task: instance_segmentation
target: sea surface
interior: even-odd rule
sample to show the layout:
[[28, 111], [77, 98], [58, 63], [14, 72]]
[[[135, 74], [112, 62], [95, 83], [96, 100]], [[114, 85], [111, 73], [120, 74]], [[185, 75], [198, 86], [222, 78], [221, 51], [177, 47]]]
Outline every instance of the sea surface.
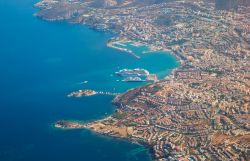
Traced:
[[[106, 47], [106, 43], [113, 35], [109, 33], [99, 32], [90, 29], [85, 26], [69, 24], [65, 22], [47, 22], [33, 16], [33, 14], [38, 10], [32, 7], [38, 0], [0, 0], [0, 113], [0, 161], [150, 161], [150, 157], [149, 150], [141, 145], [133, 144], [125, 140], [121, 140], [99, 135], [87, 130], [62, 130], [53, 128], [53, 123], [59, 119], [89, 121], [99, 119], [111, 114], [116, 108], [111, 104], [112, 96], [98, 96], [75, 99], [66, 97], [67, 94], [78, 89], [90, 89], [113, 92], [123, 92], [131, 88], [141, 85], [143, 83], [129, 83], [118, 81], [120, 78], [114, 75], [114, 72], [124, 68], [144, 68], [157, 75], [162, 78], [178, 65], [176, 59], [165, 53], [159, 52], [142, 55], [142, 59], [136, 59], [128, 54]], [[129, 47], [133, 50], [138, 53], [142, 52], [143, 48]], [[89, 81], [85, 84], [80, 83], [84, 81]]]

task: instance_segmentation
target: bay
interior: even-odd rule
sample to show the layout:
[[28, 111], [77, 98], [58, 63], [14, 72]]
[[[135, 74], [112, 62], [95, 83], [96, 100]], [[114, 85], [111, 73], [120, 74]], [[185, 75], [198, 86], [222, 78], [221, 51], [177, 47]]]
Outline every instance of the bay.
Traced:
[[[112, 96], [99, 96], [77, 99], [70, 99], [66, 97], [68, 93], [80, 89], [90, 89], [114, 92], [123, 92], [129, 89], [144, 84], [138, 83], [129, 83], [117, 81], [118, 77], [113, 74], [120, 69], [141, 67], [158, 74], [162, 77], [167, 74], [178, 65], [175, 58], [165, 53], [155, 53], [144, 55], [142, 59], [138, 60], [128, 54], [106, 47], [107, 41], [115, 35], [109, 33], [99, 32], [90, 29], [85, 26], [69, 24], [65, 22], [47, 22], [32, 16], [37, 10], [32, 6], [38, 1], [34, 0], [0, 0], [0, 87], [1, 91], [0, 96], [0, 161], [67, 161], [71, 160], [76, 161], [99, 161], [103, 160], [114, 161], [150, 161], [150, 156], [147, 148], [140, 145], [130, 143], [125, 140], [121, 140], [99, 135], [86, 130], [64, 130], [54, 129], [52, 126], [55, 121], [62, 119], [88, 121], [99, 119], [111, 114], [116, 108], [111, 104]], [[85, 84], [80, 83], [84, 81], [89, 81]]]

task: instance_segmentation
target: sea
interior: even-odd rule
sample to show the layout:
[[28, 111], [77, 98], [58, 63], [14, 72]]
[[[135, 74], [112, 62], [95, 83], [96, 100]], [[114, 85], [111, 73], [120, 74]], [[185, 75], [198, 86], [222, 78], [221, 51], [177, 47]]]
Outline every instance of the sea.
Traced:
[[39, 0], [0, 0], [0, 121], [0, 161], [151, 161], [151, 157], [148, 148], [137, 144], [128, 142], [127, 140], [117, 139], [97, 134], [88, 130], [68, 130], [54, 129], [53, 124], [59, 120], [76, 120], [87, 122], [103, 118], [113, 113], [116, 108], [111, 102], [113, 98], [112, 96], [99, 95], [91, 97], [77, 98], [67, 98], [68, 93], [81, 89], [91, 89], [100, 91], [113, 92], [119, 93], [146, 84], [139, 82], [122, 82], [120, 78], [113, 73], [122, 69], [144, 68], [162, 78], [170, 73], [172, 69], [178, 67], [178, 61], [172, 56], [165, 52], [156, 52], [141, 54], [147, 47], [128, 46], [134, 52], [141, 55], [141, 59], [136, 59], [132, 56], [126, 53], [107, 47], [106, 43], [111, 38], [115, 36], [114, 34], [96, 31], [83, 25], [70, 24], [66, 22], [48, 22], [33, 16], [38, 10], [32, 6]]

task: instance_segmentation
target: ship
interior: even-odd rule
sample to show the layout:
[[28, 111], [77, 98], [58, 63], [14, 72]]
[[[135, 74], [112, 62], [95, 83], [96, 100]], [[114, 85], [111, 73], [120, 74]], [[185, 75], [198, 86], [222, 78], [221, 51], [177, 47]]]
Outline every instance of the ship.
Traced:
[[136, 68], [134, 69], [123, 69], [117, 72], [115, 72], [115, 74], [123, 77], [127, 77], [130, 76], [130, 77], [134, 76], [139, 77], [144, 76], [148, 76], [150, 74], [149, 71], [146, 70], [141, 68]]
[[139, 77], [128, 77], [123, 80], [121, 81], [130, 82], [142, 82], [146, 81], [144, 80]]

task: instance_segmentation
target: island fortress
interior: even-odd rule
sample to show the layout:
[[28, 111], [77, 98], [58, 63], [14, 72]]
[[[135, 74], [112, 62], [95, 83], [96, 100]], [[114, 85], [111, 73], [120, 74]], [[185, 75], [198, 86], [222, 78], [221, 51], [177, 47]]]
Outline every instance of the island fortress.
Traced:
[[131, 90], [116, 97], [113, 102], [118, 108], [114, 114], [104, 119], [84, 124], [78, 122], [58, 121], [55, 126], [62, 128], [87, 128], [102, 134], [126, 139], [146, 145], [151, 149], [153, 159], [157, 161], [177, 160], [228, 161], [248, 161], [250, 157], [250, 6], [238, 6], [238, 10], [215, 10], [215, 4], [205, 0], [117, 0], [43, 0], [35, 5], [41, 10], [35, 15], [49, 21], [65, 20], [71, 23], [85, 24], [95, 29], [117, 33], [121, 38], [145, 44], [164, 50], [168, 50], [180, 60], [181, 66], [173, 71], [168, 77], [161, 81]]

